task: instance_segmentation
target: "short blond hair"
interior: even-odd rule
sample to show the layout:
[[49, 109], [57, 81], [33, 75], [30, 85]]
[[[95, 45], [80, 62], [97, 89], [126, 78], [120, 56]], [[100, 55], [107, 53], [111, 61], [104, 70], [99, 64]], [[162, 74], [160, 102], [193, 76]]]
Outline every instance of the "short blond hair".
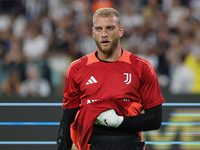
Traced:
[[97, 17], [117, 17], [119, 21], [119, 26], [120, 24], [120, 15], [118, 11], [113, 8], [101, 8], [97, 10], [96, 10], [93, 16], [93, 21], [94, 23], [94, 18]]

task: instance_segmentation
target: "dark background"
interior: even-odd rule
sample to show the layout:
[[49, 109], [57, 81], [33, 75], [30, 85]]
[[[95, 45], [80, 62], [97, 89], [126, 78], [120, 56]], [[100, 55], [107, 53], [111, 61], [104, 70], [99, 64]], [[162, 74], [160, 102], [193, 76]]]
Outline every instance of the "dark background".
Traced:
[[[20, 144], [14, 145], [16, 144], [0, 144], [0, 150], [56, 150], [56, 144], [55, 144], [59, 125], [0, 125], [0, 142], [7, 141], [38, 141], [46, 141], [53, 142], [50, 144], [37, 144], [33, 145], [27, 144], [26, 145]], [[59, 122], [61, 117], [62, 108], [59, 104], [59, 106], [0, 106], [0, 122]], [[0, 98], [1, 104], [6, 103], [57, 103], [62, 104], [62, 97], [52, 97], [50, 98], [12, 98], [8, 99]], [[200, 95], [172, 95], [166, 92], [162, 92], [167, 104], [168, 103], [198, 103], [200, 99]], [[192, 110], [200, 112], [199, 106], [167, 106], [163, 105], [163, 122], [168, 122], [168, 121], [172, 115], [171, 113], [181, 109], [186, 110]], [[189, 137], [188, 140], [190, 142], [198, 142], [196, 146], [191, 147], [187, 150], [197, 150], [200, 143], [199, 138], [200, 140], [200, 134], [193, 134], [194, 130]], [[168, 150], [179, 150], [183, 149], [183, 145], [175, 144], [168, 144]], [[159, 148], [157, 146], [150, 144], [146, 144], [146, 150], [155, 150], [164, 149], [163, 145]], [[168, 133], [166, 125], [163, 125], [159, 131], [154, 131], [159, 133], [164, 136], [169, 136], [165, 133]], [[144, 132], [144, 140], [150, 142], [151, 140], [151, 132]], [[173, 138], [174, 141], [179, 141], [182, 135], [178, 133], [183, 131], [176, 131]], [[191, 129], [195, 127], [198, 133], [199, 131], [199, 124], [195, 126], [191, 126]], [[194, 121], [200, 123], [199, 115]], [[191, 140], [191, 136], [196, 136]], [[182, 129], [181, 125], [179, 129]]]

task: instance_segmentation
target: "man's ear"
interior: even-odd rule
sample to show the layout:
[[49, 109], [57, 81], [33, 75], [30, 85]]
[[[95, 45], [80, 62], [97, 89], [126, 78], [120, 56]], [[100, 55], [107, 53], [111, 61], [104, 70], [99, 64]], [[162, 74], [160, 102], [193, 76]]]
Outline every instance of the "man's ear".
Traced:
[[124, 27], [122, 25], [119, 30], [119, 37], [122, 37], [124, 33]]
[[92, 35], [94, 39], [94, 27], [92, 27]]

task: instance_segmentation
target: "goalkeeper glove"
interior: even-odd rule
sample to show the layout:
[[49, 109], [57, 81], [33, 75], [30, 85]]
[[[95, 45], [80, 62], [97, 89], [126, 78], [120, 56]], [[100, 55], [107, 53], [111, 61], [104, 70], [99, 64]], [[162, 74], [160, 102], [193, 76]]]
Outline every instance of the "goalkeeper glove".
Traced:
[[119, 116], [117, 115], [115, 110], [114, 109], [110, 109], [110, 110], [105, 111], [100, 114], [99, 115], [96, 119], [95, 124], [98, 124], [104, 126], [117, 128], [122, 123], [124, 118], [123, 116]]

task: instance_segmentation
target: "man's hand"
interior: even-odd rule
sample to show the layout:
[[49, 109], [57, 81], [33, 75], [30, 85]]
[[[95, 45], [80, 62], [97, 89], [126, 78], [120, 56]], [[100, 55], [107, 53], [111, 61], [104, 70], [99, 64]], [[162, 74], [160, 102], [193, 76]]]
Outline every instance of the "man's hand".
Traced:
[[123, 121], [124, 117], [122, 116], [118, 116], [115, 111], [114, 109], [110, 109], [110, 110], [105, 111], [100, 114], [99, 115], [96, 119], [95, 124], [99, 124], [100, 125], [109, 127], [113, 127], [117, 128]]

